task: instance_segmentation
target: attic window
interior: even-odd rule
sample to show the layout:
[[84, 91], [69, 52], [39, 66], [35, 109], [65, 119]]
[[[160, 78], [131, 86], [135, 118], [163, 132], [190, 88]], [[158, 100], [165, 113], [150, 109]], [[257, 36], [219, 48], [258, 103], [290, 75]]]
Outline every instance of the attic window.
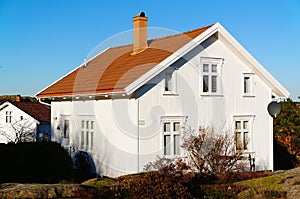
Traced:
[[172, 90], [172, 73], [168, 72], [166, 72], [165, 75], [165, 92], [171, 92]]
[[164, 76], [164, 94], [176, 94], [176, 70], [172, 69], [173, 68], [169, 68], [165, 71]]
[[243, 76], [243, 94], [245, 97], [248, 96], [254, 96], [253, 87], [253, 82], [254, 74], [252, 73], [244, 73]]

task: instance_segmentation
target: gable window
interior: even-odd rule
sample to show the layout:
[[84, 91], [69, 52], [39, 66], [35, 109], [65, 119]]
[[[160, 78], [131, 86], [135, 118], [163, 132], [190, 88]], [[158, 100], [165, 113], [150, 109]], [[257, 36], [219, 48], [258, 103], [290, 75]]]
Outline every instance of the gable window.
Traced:
[[176, 71], [174, 69], [170, 68], [169, 68], [165, 71], [164, 76], [164, 94], [175, 94], [176, 92]]
[[168, 155], [173, 156], [180, 155], [180, 122], [178, 121], [167, 121], [169, 122], [164, 122], [164, 133], [163, 131], [164, 136], [164, 140], [163, 144], [164, 150], [164, 155]]
[[246, 96], [251, 96], [255, 95], [253, 93], [253, 74], [249, 73], [244, 73], [243, 76], [243, 95]]
[[6, 123], [11, 123], [12, 121], [12, 111], [6, 111]]
[[222, 90], [221, 89], [221, 68], [222, 60], [224, 59], [214, 58], [202, 58], [201, 61], [201, 72], [202, 76], [201, 87], [201, 93], [204, 95], [217, 95], [221, 94]]
[[249, 117], [236, 117], [234, 122], [235, 124], [235, 139], [236, 149], [239, 150], [244, 150], [249, 151], [251, 148], [251, 139], [250, 139], [252, 135], [252, 127], [253, 117]]
[[80, 143], [81, 149], [86, 150], [93, 150], [94, 146], [94, 126], [95, 128], [94, 121], [92, 120], [81, 120], [81, 139]]
[[166, 72], [165, 75], [165, 92], [172, 92], [172, 74], [170, 72]]

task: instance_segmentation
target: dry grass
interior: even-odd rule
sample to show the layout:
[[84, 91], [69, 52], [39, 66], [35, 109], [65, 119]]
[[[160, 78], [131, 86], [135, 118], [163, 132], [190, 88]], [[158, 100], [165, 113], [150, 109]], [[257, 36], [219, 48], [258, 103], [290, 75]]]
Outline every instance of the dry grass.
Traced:
[[282, 190], [283, 183], [284, 181], [281, 177], [275, 176], [269, 176], [267, 177], [257, 178], [249, 180], [237, 182], [234, 184], [241, 185], [245, 185], [249, 187], [250, 188], [240, 193], [237, 197], [245, 199], [248, 198], [285, 198], [286, 193]]

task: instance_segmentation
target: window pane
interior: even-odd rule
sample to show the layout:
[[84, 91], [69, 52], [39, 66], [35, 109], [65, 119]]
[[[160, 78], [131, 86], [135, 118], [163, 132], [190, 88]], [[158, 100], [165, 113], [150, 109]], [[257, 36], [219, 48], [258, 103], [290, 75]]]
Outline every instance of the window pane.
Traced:
[[84, 131], [81, 131], [81, 147], [83, 150], [84, 146]]
[[89, 133], [91, 134], [91, 145], [90, 143], [91, 147], [90, 145], [91, 151], [93, 149], [94, 145], [94, 132]]
[[242, 144], [241, 146], [242, 143], [241, 142], [241, 133], [240, 132], [236, 132], [236, 147], [237, 149], [241, 149]]
[[171, 123], [168, 122], [164, 123], [164, 132], [170, 132], [170, 124]]
[[83, 119], [81, 122], [81, 128], [84, 129], [84, 128], [85, 124], [84, 126], [85, 121]]
[[217, 92], [217, 76], [212, 76], [212, 89], [211, 87], [212, 91], [213, 92]]
[[248, 130], [249, 128], [249, 122], [248, 121], [244, 121], [243, 124], [243, 129], [244, 129]]
[[203, 92], [208, 92], [208, 82], [209, 76], [208, 75], [204, 75], [203, 78]]
[[89, 121], [86, 121], [86, 129], [89, 129]]
[[86, 145], [88, 148], [89, 144], [89, 132], [87, 130], [86, 135]]
[[91, 129], [94, 129], [94, 121], [91, 121]]
[[180, 153], [180, 135], [174, 135], [174, 155], [179, 155]]
[[241, 128], [241, 121], [236, 121], [236, 129], [240, 130]]
[[165, 91], [171, 91], [172, 89], [172, 80], [171, 82], [172, 78], [172, 74], [170, 73], [166, 73], [165, 76]]
[[164, 135], [164, 155], [170, 155], [171, 154], [170, 151], [171, 151], [170, 148], [170, 135]]
[[212, 64], [211, 72], [215, 72], [216, 74], [217, 70], [217, 65], [216, 64]]
[[243, 142], [244, 148], [245, 150], [249, 149], [249, 133], [248, 132], [244, 132], [244, 138]]
[[64, 120], [64, 130], [63, 137], [65, 138], [69, 138], [69, 120]]
[[203, 72], [209, 72], [209, 65], [207, 64], [203, 64]]
[[178, 132], [180, 127], [180, 123], [178, 122], [174, 122], [173, 125], [173, 131]]
[[244, 77], [244, 93], [250, 93], [250, 77]]

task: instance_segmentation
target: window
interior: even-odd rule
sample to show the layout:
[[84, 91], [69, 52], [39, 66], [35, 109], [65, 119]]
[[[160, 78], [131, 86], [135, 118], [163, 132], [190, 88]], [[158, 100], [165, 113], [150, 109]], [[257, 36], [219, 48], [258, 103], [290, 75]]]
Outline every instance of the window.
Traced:
[[12, 111], [6, 111], [6, 123], [11, 123], [12, 121]]
[[166, 72], [168, 73], [165, 73], [165, 92], [171, 92], [172, 90], [172, 80], [171, 82], [172, 78], [172, 74], [170, 72]]
[[253, 96], [253, 74], [246, 74], [246, 72], [243, 76], [243, 92], [244, 96]]
[[178, 121], [165, 121], [163, 125], [163, 141], [164, 155], [171, 156], [181, 155], [180, 154], [180, 147], [181, 143], [180, 130], [180, 122]]
[[201, 58], [201, 64], [202, 62], [201, 69], [202, 78], [201, 83], [201, 93], [204, 95], [217, 95], [221, 94], [221, 64], [223, 60], [224, 59], [216, 58]]
[[169, 68], [165, 71], [164, 76], [164, 94], [175, 94], [176, 92], [176, 77], [175, 73], [176, 74], [174, 69], [170, 68]]
[[94, 146], [94, 130], [95, 124], [94, 126], [94, 121], [90, 120], [81, 120], [81, 141], [80, 143], [81, 149], [86, 150], [93, 150]]
[[63, 138], [69, 138], [69, 132], [70, 128], [69, 124], [69, 120], [64, 120], [63, 136]]
[[250, 138], [251, 136], [251, 128], [253, 119], [250, 117], [236, 117], [235, 120], [235, 135], [236, 149], [239, 150], [250, 150], [251, 142], [250, 144], [251, 140]]
[[218, 72], [217, 65], [215, 64], [203, 64], [203, 86], [202, 91], [205, 93], [217, 93], [218, 89]]

